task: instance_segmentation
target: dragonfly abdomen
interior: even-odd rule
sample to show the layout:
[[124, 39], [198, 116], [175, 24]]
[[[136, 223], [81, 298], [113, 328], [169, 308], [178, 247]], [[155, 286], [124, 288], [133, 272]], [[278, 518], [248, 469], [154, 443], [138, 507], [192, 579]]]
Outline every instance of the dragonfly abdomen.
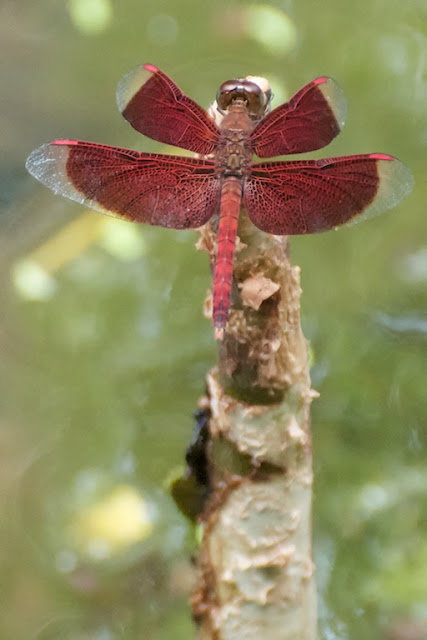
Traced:
[[215, 330], [215, 337], [218, 339], [222, 338], [228, 314], [232, 284], [233, 262], [239, 216], [242, 197], [242, 183], [240, 178], [230, 176], [225, 178], [221, 190], [221, 198], [220, 215], [217, 239], [217, 251], [214, 275], [213, 294], [213, 318]]

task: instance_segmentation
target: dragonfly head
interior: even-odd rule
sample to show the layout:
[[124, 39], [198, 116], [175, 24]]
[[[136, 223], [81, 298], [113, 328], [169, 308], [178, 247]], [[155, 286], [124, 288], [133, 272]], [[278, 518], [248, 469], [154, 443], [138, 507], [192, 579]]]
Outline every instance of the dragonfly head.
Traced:
[[247, 76], [249, 77], [236, 79], [224, 82], [220, 87], [218, 91], [216, 100], [218, 109], [220, 113], [225, 114], [230, 106], [236, 101], [243, 101], [246, 105], [250, 118], [256, 121], [261, 119], [270, 109], [270, 105], [272, 93], [267, 81], [262, 78]]

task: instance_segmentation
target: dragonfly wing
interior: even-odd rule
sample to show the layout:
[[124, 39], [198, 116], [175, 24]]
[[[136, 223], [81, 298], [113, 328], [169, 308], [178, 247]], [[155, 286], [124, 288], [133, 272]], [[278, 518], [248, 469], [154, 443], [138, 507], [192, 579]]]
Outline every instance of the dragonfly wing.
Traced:
[[219, 206], [220, 188], [213, 162], [185, 157], [140, 153], [136, 151], [87, 142], [70, 140], [59, 140], [42, 146], [31, 153], [25, 166], [34, 177], [55, 192], [101, 212], [130, 220], [174, 229], [197, 228], [207, 222]]
[[303, 87], [287, 102], [279, 106], [266, 116], [255, 128], [251, 136], [254, 152], [261, 158], [307, 152], [324, 147], [339, 133], [344, 124], [346, 113], [346, 101], [340, 88], [332, 79], [325, 77], [320, 77]]
[[189, 150], [202, 155], [210, 155], [216, 147], [219, 133], [216, 125], [206, 112], [195, 102], [184, 94], [174, 82], [165, 74], [154, 66], [146, 63], [124, 77], [118, 85], [117, 94], [117, 101], [120, 111], [134, 129], [154, 140]]
[[257, 163], [252, 166], [251, 176], [247, 178], [244, 188], [243, 201], [252, 222], [263, 231], [279, 235], [292, 235], [314, 233], [328, 230], [353, 220], [359, 220], [379, 214], [397, 204], [413, 189], [413, 178], [409, 169], [395, 158], [384, 154], [367, 154], [315, 160], [268, 163]]

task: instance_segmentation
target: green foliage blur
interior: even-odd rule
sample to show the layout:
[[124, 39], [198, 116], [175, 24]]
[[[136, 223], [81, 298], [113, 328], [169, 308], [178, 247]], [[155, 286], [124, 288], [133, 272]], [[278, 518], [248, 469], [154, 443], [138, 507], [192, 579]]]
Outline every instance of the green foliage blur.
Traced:
[[[69, 226], [84, 210], [55, 197], [25, 174], [25, 158], [32, 149], [54, 138], [75, 138], [164, 153], [165, 149], [133, 131], [116, 110], [115, 87], [122, 76], [143, 61], [159, 66], [206, 109], [224, 80], [249, 74], [269, 77], [278, 104], [316, 76], [329, 75], [341, 85], [348, 99], [347, 125], [336, 141], [313, 157], [369, 152], [392, 153], [413, 169], [417, 189], [398, 208], [361, 225], [311, 237], [291, 239], [292, 258], [302, 271], [302, 321], [313, 352], [312, 384], [321, 394], [312, 411], [315, 473], [314, 544], [317, 561], [321, 638], [390, 638], [399, 624], [422, 626], [427, 621], [427, 452], [426, 180], [427, 10], [420, 2], [309, 0], [259, 3], [239, 1], [41, 0], [5, 1], [1, 9], [3, 45], [0, 157], [1, 202], [0, 259], [2, 263], [0, 334], [0, 392], [1, 482], [0, 523], [2, 615], [0, 621], [0, 638], [54, 640], [183, 639], [193, 636], [188, 600], [193, 533], [164, 488], [165, 479], [181, 464], [193, 431], [192, 414], [204, 389], [204, 376], [217, 358], [211, 323], [201, 315], [210, 275], [207, 255], [193, 249], [197, 234], [149, 228], [97, 227], [96, 213], [88, 222], [94, 241]], [[45, 274], [33, 267], [39, 259], [49, 266]]]

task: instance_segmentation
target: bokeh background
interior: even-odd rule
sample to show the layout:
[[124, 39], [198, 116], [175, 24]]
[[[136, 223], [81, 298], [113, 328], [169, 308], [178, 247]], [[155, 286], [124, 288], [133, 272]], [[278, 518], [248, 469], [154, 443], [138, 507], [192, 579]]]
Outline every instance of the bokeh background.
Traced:
[[217, 359], [211, 323], [202, 317], [202, 306], [210, 281], [208, 257], [194, 249], [196, 234], [129, 225], [103, 217], [56, 197], [25, 174], [25, 158], [33, 148], [55, 138], [78, 138], [146, 150], [170, 151], [134, 132], [116, 110], [114, 92], [120, 77], [144, 61], [163, 68], [190, 96], [206, 108], [223, 80], [249, 74], [269, 77], [278, 104], [317, 75], [332, 75], [345, 91], [349, 106], [346, 128], [327, 150], [311, 156], [383, 151], [397, 156], [414, 170], [416, 189], [399, 207], [369, 222], [319, 236], [291, 239], [292, 258], [302, 269], [302, 321], [313, 353], [312, 384], [321, 394], [312, 409], [315, 472], [314, 543], [317, 566], [321, 639], [425, 639], [427, 615], [427, 346], [427, 218], [426, 214], [427, 90], [427, 5], [425, 0], [286, 0], [261, 4], [230, 0], [1, 0], [0, 226], [0, 638], [49, 640], [184, 639], [194, 635], [186, 601], [191, 582], [190, 556], [194, 548], [194, 533], [175, 507], [165, 486], [180, 465], [193, 428], [192, 414], [204, 389], [204, 375]]

